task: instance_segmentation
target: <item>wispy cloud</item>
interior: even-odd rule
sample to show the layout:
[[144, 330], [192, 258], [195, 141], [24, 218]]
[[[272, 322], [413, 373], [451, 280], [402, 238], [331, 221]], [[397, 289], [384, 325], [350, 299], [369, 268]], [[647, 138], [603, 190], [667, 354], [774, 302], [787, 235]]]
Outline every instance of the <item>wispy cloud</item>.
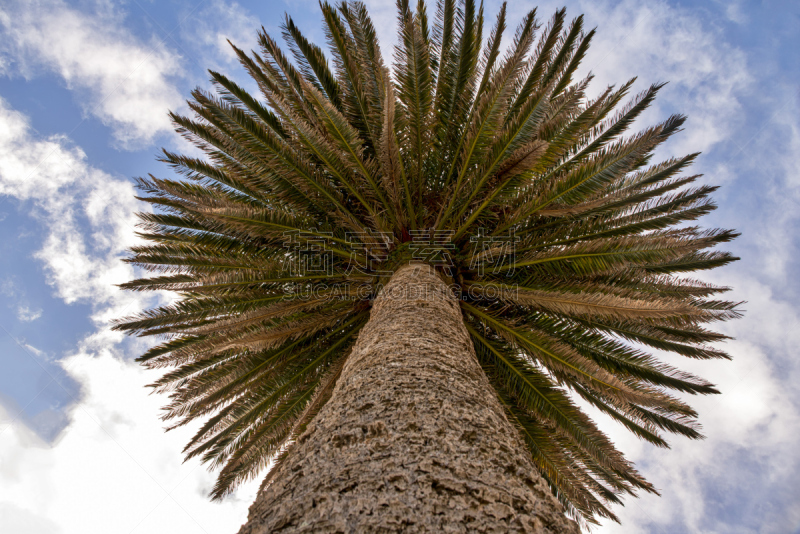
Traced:
[[599, 26], [597, 35], [582, 66], [584, 72], [592, 71], [596, 76], [593, 83], [594, 91], [599, 92], [609, 84], [619, 85], [632, 77], [638, 77], [636, 86], [640, 89], [657, 82], [669, 82], [641, 122], [650, 123], [664, 119], [670, 113], [682, 113], [688, 116], [684, 132], [665, 147], [670, 154], [683, 154], [700, 151], [706, 152], [722, 141], [727, 141], [733, 128], [743, 123], [741, 97], [748, 92], [753, 82], [744, 52], [727, 42], [719, 29], [704, 23], [691, 9], [678, 7], [663, 1], [643, 2], [625, 0], [621, 2], [579, 2], [573, 14], [585, 13], [587, 27]]
[[28, 343], [21, 343], [21, 344], [24, 349], [29, 352], [40, 358], [46, 356], [45, 352], [32, 345]]
[[[43, 310], [39, 308], [31, 306], [28, 302], [24, 291], [12, 277], [7, 277], [0, 282], [0, 294], [6, 297], [6, 305], [10, 308], [16, 308], [16, 316], [19, 321], [24, 322], [32, 322], [40, 318], [43, 314]], [[0, 188], [0, 192], [2, 192], [3, 188]]]
[[219, 69], [238, 64], [238, 59], [228, 40], [243, 50], [248, 51], [258, 48], [256, 38], [261, 22], [251, 13], [235, 2], [214, 0], [204, 3], [202, 7], [189, 15], [182, 25], [181, 34], [184, 41], [190, 44], [192, 49], [205, 63], [199, 66], [203, 69]]
[[32, 309], [24, 305], [22, 305], [17, 308], [17, 316], [20, 321], [25, 322], [30, 322], [34, 321], [38, 319], [42, 316], [43, 310], [41, 309]]

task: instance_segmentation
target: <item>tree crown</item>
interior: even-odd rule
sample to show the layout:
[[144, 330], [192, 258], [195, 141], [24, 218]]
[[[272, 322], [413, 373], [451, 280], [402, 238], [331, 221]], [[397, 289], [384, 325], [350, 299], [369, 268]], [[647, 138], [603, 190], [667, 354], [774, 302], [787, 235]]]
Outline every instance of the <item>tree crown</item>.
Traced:
[[484, 41], [484, 9], [472, 0], [440, 0], [431, 21], [424, 1], [412, 10], [407, 0], [398, 0], [399, 38], [392, 71], [385, 65], [373, 25], [362, 2], [321, 3], [329, 54], [306, 39], [288, 15], [282, 27], [289, 55], [263, 30], [258, 54], [233, 48], [262, 93], [254, 97], [221, 73], [210, 71], [215, 93], [196, 89], [189, 104], [194, 117], [171, 115], [178, 131], [207, 155], [202, 159], [165, 151], [162, 158], [181, 175], [178, 179], [140, 178], [141, 198], [156, 209], [140, 214], [144, 246], [134, 247], [128, 261], [155, 274], [122, 285], [128, 290], [167, 290], [179, 293], [178, 302], [120, 320], [116, 327], [132, 334], [167, 338], [138, 359], [150, 368], [172, 368], [151, 386], [171, 395], [164, 417], [178, 427], [198, 418], [206, 421], [185, 448], [187, 458], [198, 456], [221, 471], [212, 495], [218, 499], [285, 453], [327, 399], [374, 298], [398, 264], [420, 260], [436, 267], [456, 292], [480, 362], [550, 488], [573, 516], [593, 522], [599, 516], [615, 518], [607, 505], [636, 490], [655, 492], [574, 400], [579, 397], [650, 443], [666, 448], [663, 431], [699, 439], [696, 411], [669, 391], [696, 394], [718, 393], [711, 383], [659, 361], [646, 347], [700, 359], [728, 357], [708, 344], [726, 338], [704, 327], [705, 323], [737, 317], [736, 304], [710, 298], [727, 289], [683, 277], [681, 273], [718, 267], [737, 258], [711, 248], [736, 236], [731, 230], [703, 230], [690, 222], [714, 209], [711, 186], [693, 185], [699, 176], [681, 175], [698, 154], [651, 163], [655, 148], [681, 129], [685, 117], [676, 115], [627, 137], [625, 131], [653, 101], [662, 84], [655, 84], [623, 105], [634, 80], [588, 99], [585, 92], [592, 76], [573, 80], [595, 31], [584, 32], [582, 16], [568, 22], [562, 8], [541, 28], [534, 9], [522, 19], [506, 51], [500, 49], [507, 22], [505, 3]]

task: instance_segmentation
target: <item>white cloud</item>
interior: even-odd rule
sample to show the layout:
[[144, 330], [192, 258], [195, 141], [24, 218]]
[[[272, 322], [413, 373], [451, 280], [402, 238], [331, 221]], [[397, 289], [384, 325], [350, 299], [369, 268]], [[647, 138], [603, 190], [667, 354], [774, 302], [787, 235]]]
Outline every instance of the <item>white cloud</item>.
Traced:
[[[37, 215], [47, 221], [44, 246], [34, 255], [44, 263], [48, 281], [65, 302], [87, 301], [97, 306], [127, 307], [135, 302], [142, 304], [142, 298], [132, 294], [124, 294], [112, 285], [132, 278], [133, 268], [120, 262], [120, 256], [134, 241], [135, 212], [138, 208], [131, 182], [111, 176], [89, 165], [83, 152], [70, 144], [66, 138], [57, 135], [45, 140], [36, 138], [24, 116], [8, 107], [4, 101], [0, 100], [0, 123], [4, 126], [0, 133], [0, 193], [33, 203]], [[91, 236], [84, 236], [79, 220], [83, 216], [90, 222]]]
[[170, 79], [183, 74], [179, 57], [154, 38], [146, 44], [125, 28], [123, 19], [114, 9], [98, 1], [89, 7], [92, 12], [84, 13], [58, 0], [26, 0], [6, 2], [0, 10], [0, 24], [6, 36], [0, 41], [0, 51], [7, 55], [0, 64], [0, 73], [12, 74], [12, 62], [25, 77], [31, 77], [42, 67], [52, 71], [61, 77], [68, 88], [75, 91], [85, 113], [95, 116], [112, 129], [115, 139], [124, 147], [139, 147], [152, 141], [157, 134], [172, 131], [166, 111], [182, 105], [182, 98]]
[[[112, 285], [133, 278], [133, 269], [119, 260], [122, 252], [137, 240], [133, 234], [134, 212], [141, 208], [128, 181], [114, 177], [89, 165], [83, 152], [63, 137], [38, 138], [25, 117], [0, 101], [0, 193], [33, 204], [35, 216], [44, 223], [44, 246], [36, 253], [56, 294], [66, 302], [90, 302], [97, 330], [83, 339], [72, 353], [58, 362], [68, 375], [80, 384], [82, 396], [70, 409], [68, 425], [52, 445], [43, 442], [31, 429], [0, 408], [0, 475], [0, 531], [45, 533], [140, 532], [231, 532], [245, 520], [247, 507], [254, 497], [258, 482], [242, 487], [234, 497], [221, 504], [210, 503], [207, 496], [215, 477], [193, 461], [183, 465], [180, 451], [194, 430], [188, 427], [165, 435], [157, 413], [165, 398], [148, 395], [144, 386], [156, 377], [121, 358], [117, 346], [123, 335], [109, 331], [108, 320], [144, 309], [149, 302], [137, 294], [123, 293]], [[5, 293], [16, 291], [11, 280], [1, 286]]]
[[[44, 442], [18, 421], [5, 429], [0, 442], [0, 532], [14, 532], [80, 534], [109, 532], [192, 533], [234, 532], [245, 520], [247, 507], [254, 498], [259, 481], [242, 486], [234, 496], [221, 503], [210, 503], [207, 496], [215, 478], [194, 460], [183, 464], [180, 451], [196, 429], [182, 428], [165, 434], [158, 416], [163, 397], [146, 395], [145, 385], [155, 379], [154, 375], [121, 360], [108, 350], [93, 351], [82, 350], [62, 361], [71, 376], [82, 384], [84, 393], [80, 403], [72, 408], [69, 425], [52, 446]], [[0, 413], [0, 421], [9, 419], [9, 414]]]
[[56, 534], [62, 532], [57, 524], [44, 518], [38, 516], [25, 509], [10, 503], [0, 502], [0, 522], [9, 532], [13, 532], [17, 534], [40, 534], [46, 532]]

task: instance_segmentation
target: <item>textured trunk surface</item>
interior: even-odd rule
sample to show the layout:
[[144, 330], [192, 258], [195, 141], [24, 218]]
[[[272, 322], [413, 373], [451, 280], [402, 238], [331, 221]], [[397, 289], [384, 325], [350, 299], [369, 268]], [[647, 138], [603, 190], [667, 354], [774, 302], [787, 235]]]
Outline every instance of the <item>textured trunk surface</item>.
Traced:
[[563, 515], [562, 509], [534, 467], [515, 428], [511, 426], [477, 360], [457, 303], [447, 286], [429, 266], [421, 265], [399, 268], [374, 303], [369, 322], [363, 328], [330, 399], [304, 433], [269, 485], [260, 491], [239, 534], [261, 534], [271, 532], [496, 532], [577, 533], [576, 524]]

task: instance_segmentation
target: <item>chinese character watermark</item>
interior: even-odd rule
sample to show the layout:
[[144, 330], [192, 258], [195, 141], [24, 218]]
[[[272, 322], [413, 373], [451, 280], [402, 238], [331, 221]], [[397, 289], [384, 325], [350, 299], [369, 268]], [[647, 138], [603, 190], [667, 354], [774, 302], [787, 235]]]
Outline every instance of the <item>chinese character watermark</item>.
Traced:
[[506, 277], [513, 277], [516, 244], [521, 238], [514, 235], [514, 228], [511, 229], [508, 236], [487, 236], [484, 228], [480, 228], [475, 236], [470, 237], [470, 242], [475, 244], [473, 247], [469, 265], [470, 269], [477, 272], [478, 276], [483, 276], [486, 272], [487, 265], [491, 268], [490, 272], [494, 274], [500, 272], [500, 268], [508, 263], [511, 267], [506, 270]]
[[[371, 231], [347, 232], [344, 239], [334, 239], [333, 233], [314, 230], [307, 231], [295, 230], [285, 232], [286, 261], [282, 270], [299, 279], [287, 284], [285, 288], [287, 298], [316, 299], [328, 298], [365, 300], [374, 298], [381, 292], [380, 284], [354, 281], [353, 274], [384, 278], [394, 273], [385, 267], [393, 249], [393, 238], [391, 234]], [[494, 274], [505, 272], [507, 277], [513, 276], [516, 247], [520, 239], [511, 229], [508, 236], [487, 236], [485, 229], [481, 228], [470, 239], [468, 270], [479, 278], [488, 273]], [[407, 244], [411, 263], [423, 263], [433, 266], [448, 276], [453, 277], [459, 250], [453, 240], [454, 230], [421, 229], [408, 231], [412, 240]], [[488, 282], [476, 285], [474, 279], [467, 289], [453, 283], [450, 290], [457, 299], [505, 299], [515, 287]], [[337, 278], [336, 272], [340, 273], [342, 281], [329, 284], [310, 281], [316, 278]], [[339, 258], [339, 270], [335, 268], [336, 254]], [[346, 247], [339, 246], [343, 242]]]

